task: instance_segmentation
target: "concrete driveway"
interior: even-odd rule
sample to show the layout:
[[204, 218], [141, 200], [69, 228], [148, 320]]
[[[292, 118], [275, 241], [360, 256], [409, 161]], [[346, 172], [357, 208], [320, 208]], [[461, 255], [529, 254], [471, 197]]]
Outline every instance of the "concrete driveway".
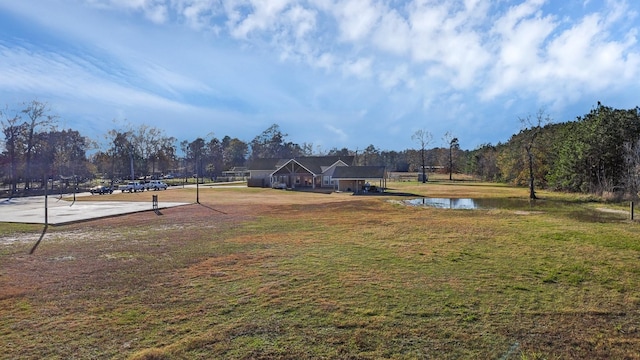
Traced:
[[[153, 210], [153, 205], [151, 201], [145, 202], [101, 201], [97, 202], [85, 201], [73, 201], [73, 197], [65, 197], [61, 199], [57, 196], [48, 196], [46, 200], [48, 219], [48, 224], [57, 225], [125, 214]], [[0, 199], [0, 222], [45, 224], [45, 196]], [[185, 205], [189, 203], [165, 202], [158, 202], [159, 209]], [[78, 194], [75, 196], [82, 196], [85, 194]]]

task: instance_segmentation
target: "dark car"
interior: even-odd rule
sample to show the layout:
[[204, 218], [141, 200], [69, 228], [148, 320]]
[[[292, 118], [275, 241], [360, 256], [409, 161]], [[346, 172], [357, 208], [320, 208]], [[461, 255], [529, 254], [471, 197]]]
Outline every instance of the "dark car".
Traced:
[[91, 194], [101, 194], [99, 195], [106, 194], [111, 194], [113, 193], [113, 189], [109, 186], [102, 185], [98, 185], [93, 187], [89, 190]]

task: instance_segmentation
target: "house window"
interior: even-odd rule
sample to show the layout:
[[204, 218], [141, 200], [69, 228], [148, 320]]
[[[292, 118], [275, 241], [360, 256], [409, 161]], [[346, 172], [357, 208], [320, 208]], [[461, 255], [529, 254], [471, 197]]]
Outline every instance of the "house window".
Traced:
[[323, 176], [323, 185], [327, 185], [326, 186], [333, 184], [333, 182], [331, 178], [331, 176]]

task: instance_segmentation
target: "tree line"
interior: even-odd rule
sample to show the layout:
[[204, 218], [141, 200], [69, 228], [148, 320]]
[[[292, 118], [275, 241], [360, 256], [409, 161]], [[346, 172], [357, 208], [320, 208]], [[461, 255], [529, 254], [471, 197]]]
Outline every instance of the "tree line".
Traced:
[[536, 121], [526, 122], [530, 125], [511, 137], [506, 143], [496, 145], [486, 144], [471, 152], [467, 169], [473, 174], [488, 180], [501, 181], [515, 184], [561, 191], [587, 193], [618, 198], [625, 197], [637, 197], [640, 189], [640, 109], [615, 109], [599, 103], [590, 112], [571, 121], [560, 123], [549, 123], [548, 118], [541, 113], [536, 116]]
[[463, 173], [487, 180], [530, 186], [531, 197], [535, 197], [534, 188], [547, 188], [555, 190], [601, 194], [624, 194], [636, 196], [640, 186], [640, 112], [638, 108], [623, 110], [610, 108], [599, 103], [587, 114], [565, 123], [553, 123], [541, 110], [533, 117], [521, 118], [522, 130], [504, 143], [482, 145], [473, 150], [460, 150], [458, 138], [448, 131], [442, 138], [441, 145], [432, 147], [432, 134], [423, 128], [407, 138], [408, 149], [400, 151], [381, 150], [372, 144], [363, 149], [335, 148], [323, 151], [309, 143], [299, 144], [291, 141], [276, 123], [272, 125], [248, 142], [231, 136], [217, 138], [212, 134], [192, 140], [179, 141], [162, 130], [145, 124], [135, 126], [128, 124], [109, 131], [100, 139], [91, 139], [72, 129], [59, 129], [57, 116], [53, 114], [48, 104], [35, 100], [21, 104], [18, 110], [3, 109], [0, 113], [4, 141], [0, 150], [0, 178], [12, 194], [21, 189], [27, 190], [45, 179], [59, 180], [68, 185], [74, 181], [97, 178], [114, 180], [171, 174], [182, 177], [192, 176], [214, 178], [231, 169], [244, 167], [254, 159], [330, 155], [355, 156], [355, 165], [372, 165], [385, 166], [389, 172], [413, 172], [440, 171], [448, 174]]

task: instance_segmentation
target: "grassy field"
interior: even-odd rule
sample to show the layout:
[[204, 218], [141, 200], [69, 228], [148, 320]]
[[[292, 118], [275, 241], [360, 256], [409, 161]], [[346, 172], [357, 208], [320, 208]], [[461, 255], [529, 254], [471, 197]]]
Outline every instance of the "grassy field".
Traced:
[[[162, 210], [162, 216], [149, 212], [50, 228], [34, 255], [27, 254], [42, 232], [42, 226], [0, 224], [0, 359], [217, 359], [426, 359], [639, 359], [640, 349], [640, 224], [628, 221], [623, 208], [560, 194], [538, 192], [544, 200], [526, 207], [479, 210], [454, 210], [404, 206], [401, 201], [415, 196], [526, 199], [527, 189], [468, 181], [388, 184], [397, 195], [358, 196], [240, 188], [200, 188], [200, 204]], [[196, 201], [194, 188], [158, 192], [161, 201]], [[90, 200], [149, 200], [146, 193], [94, 197]]]

